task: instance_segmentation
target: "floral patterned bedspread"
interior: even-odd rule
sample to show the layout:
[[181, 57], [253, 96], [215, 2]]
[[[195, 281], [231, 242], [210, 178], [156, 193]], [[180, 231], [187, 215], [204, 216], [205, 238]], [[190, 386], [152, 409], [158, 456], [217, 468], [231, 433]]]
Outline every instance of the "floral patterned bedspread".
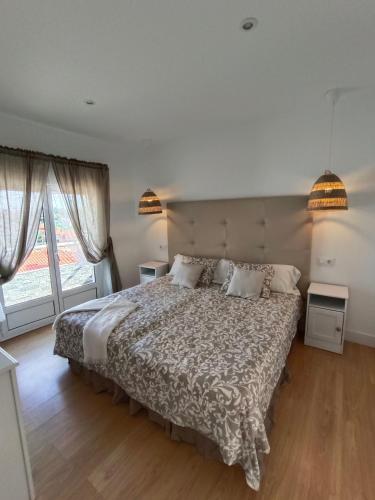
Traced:
[[[261, 476], [260, 455], [270, 450], [265, 428], [265, 417], [274, 390], [285, 365], [300, 314], [302, 301], [300, 297], [286, 294], [271, 294], [271, 298], [254, 301], [225, 296], [218, 285], [191, 290], [170, 285], [170, 277], [164, 277], [147, 284], [119, 292], [140, 306], [118, 326], [108, 338], [108, 364], [89, 367], [116, 382], [133, 398], [175, 424], [196, 430], [218, 444], [224, 461], [229, 465], [239, 463], [245, 471], [247, 483], [252, 489], [259, 489]], [[85, 323], [94, 313], [89, 312], [75, 313], [64, 315], [56, 327], [55, 353], [83, 363], [82, 330]]]

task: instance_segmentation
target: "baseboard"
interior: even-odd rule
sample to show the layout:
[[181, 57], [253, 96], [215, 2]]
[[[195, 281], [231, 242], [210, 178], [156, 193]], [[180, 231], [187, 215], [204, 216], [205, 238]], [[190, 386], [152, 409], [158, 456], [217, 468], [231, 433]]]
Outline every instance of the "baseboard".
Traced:
[[363, 345], [364, 345], [375, 348], [375, 335], [372, 335], [367, 333], [350, 330], [346, 330], [345, 340], [347, 341], [357, 343]]
[[3, 333], [0, 329], [0, 343], [6, 341], [23, 334], [50, 324], [52, 325], [56, 316], [45, 318], [44, 319], [31, 323], [27, 325], [10, 330], [4, 330]]

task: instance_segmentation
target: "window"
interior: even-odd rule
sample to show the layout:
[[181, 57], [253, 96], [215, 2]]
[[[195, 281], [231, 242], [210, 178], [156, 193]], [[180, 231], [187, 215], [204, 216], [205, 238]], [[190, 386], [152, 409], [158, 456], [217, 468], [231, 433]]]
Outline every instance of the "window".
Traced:
[[66, 208], [62, 194], [54, 190], [52, 193], [53, 216], [57, 249], [57, 257], [61, 283], [62, 291], [73, 289], [77, 287], [89, 284], [95, 282], [94, 266], [87, 262], [73, 228]]
[[50, 267], [45, 225], [43, 212], [42, 212], [37, 239], [34, 248], [27, 259], [21, 267], [14, 278], [9, 282], [3, 286], [4, 302], [5, 306], [10, 306], [24, 302], [48, 296], [52, 294]]
[[[0, 299], [5, 307], [7, 336], [15, 331], [20, 334], [44, 323], [52, 322], [55, 315], [67, 308], [97, 297], [97, 288], [95, 266], [86, 260], [71, 223], [64, 201], [54, 177], [50, 174], [35, 246], [29, 256], [11, 281], [0, 287]], [[19, 217], [21, 204], [15, 191], [14, 202], [14, 209], [9, 216]]]

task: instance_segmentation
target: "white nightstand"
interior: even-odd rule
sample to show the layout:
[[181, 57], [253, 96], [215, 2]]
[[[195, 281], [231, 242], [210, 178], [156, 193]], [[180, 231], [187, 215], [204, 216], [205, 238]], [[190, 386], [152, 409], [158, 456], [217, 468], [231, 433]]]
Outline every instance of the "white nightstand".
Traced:
[[333, 285], [317, 283], [311, 283], [308, 292], [305, 337], [305, 344], [342, 354], [343, 350], [345, 331], [346, 317], [349, 294], [348, 287], [344, 286]]
[[140, 283], [146, 283], [154, 280], [155, 279], [165, 275], [168, 271], [168, 267], [169, 267], [168, 263], [160, 261], [150, 261], [139, 265]]

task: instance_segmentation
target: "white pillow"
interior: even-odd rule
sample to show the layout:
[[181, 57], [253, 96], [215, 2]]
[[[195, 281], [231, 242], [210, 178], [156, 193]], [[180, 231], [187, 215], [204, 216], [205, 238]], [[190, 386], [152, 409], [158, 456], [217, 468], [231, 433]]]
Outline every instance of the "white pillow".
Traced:
[[295, 267], [291, 265], [281, 265], [273, 264], [273, 268], [275, 269], [275, 274], [271, 282], [271, 292], [278, 292], [295, 294], [299, 294], [299, 291], [296, 285], [299, 280], [301, 276], [301, 272]]
[[187, 263], [181, 262], [173, 278], [171, 283], [174, 285], [178, 285], [184, 287], [191, 288], [195, 288], [198, 282], [204, 268], [203, 265]]
[[227, 295], [245, 298], [258, 299], [262, 291], [263, 284], [265, 277], [265, 273], [260, 271], [242, 269], [235, 267], [232, 278], [228, 287], [226, 294]]
[[216, 267], [214, 272], [213, 283], [219, 284], [223, 284], [227, 275], [229, 270], [230, 260], [226, 259], [220, 259]]
[[179, 266], [182, 261], [183, 263], [184, 256], [180, 254], [176, 254], [174, 257], [174, 261], [172, 266], [168, 274], [169, 275], [174, 276], [176, 273]]

